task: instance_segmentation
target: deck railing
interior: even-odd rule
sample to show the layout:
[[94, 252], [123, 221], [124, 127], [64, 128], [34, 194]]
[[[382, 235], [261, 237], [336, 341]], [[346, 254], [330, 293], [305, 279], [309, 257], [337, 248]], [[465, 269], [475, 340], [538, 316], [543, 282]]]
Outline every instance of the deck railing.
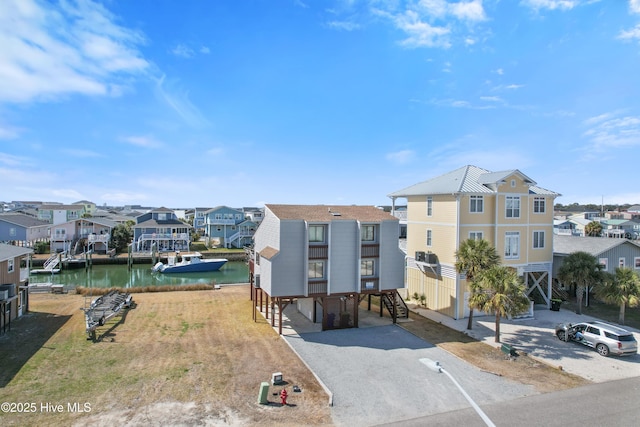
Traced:
[[363, 244], [361, 248], [361, 257], [364, 258], [379, 257], [379, 245], [377, 244]]
[[327, 293], [327, 282], [326, 280], [324, 281], [318, 281], [308, 282], [308, 292], [310, 295], [317, 294], [321, 294], [326, 295]]
[[327, 259], [328, 257], [328, 246], [326, 245], [312, 245], [314, 246], [309, 246], [309, 254], [308, 258], [311, 259]]

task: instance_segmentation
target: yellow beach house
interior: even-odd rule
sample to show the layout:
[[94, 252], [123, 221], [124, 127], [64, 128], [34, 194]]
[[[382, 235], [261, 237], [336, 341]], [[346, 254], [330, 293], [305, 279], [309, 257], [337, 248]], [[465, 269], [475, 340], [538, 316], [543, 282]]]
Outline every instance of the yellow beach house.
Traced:
[[469, 295], [464, 273], [457, 273], [455, 269], [455, 253], [462, 242], [468, 239], [485, 239], [496, 249], [504, 265], [515, 267], [527, 286], [527, 294], [532, 301], [550, 305], [551, 295], [553, 252], [553, 215], [554, 199], [561, 194], [537, 186], [536, 182], [517, 169], [498, 172], [493, 172], [474, 166], [469, 165], [389, 194], [393, 210], [399, 197], [407, 200], [407, 234], [406, 289], [409, 296], [416, 294], [425, 296], [427, 307], [457, 319], [469, 316], [468, 302]]

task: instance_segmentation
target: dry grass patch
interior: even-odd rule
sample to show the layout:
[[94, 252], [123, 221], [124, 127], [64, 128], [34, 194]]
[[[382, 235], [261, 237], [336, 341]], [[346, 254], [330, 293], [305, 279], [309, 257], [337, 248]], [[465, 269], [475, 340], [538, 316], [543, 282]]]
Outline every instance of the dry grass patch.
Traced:
[[[84, 330], [83, 297], [79, 295], [32, 294], [32, 313], [14, 323], [11, 333], [0, 338], [0, 360], [9, 362], [0, 375], [0, 395], [3, 401], [27, 402], [64, 404], [64, 413], [3, 414], [2, 425], [132, 424], [136, 425], [159, 424], [272, 425], [331, 424], [327, 396], [307, 368], [263, 319], [253, 322], [251, 314], [252, 307], [247, 286], [227, 286], [220, 290], [135, 294], [136, 309], [130, 309], [124, 318], [115, 318], [99, 329], [97, 343], [88, 341]], [[290, 406], [259, 405], [257, 401], [260, 382], [270, 380], [272, 372], [282, 371], [289, 384]], [[71, 413], [66, 410], [68, 402], [90, 403], [91, 413]], [[300, 386], [303, 393], [292, 393], [292, 385]], [[269, 395], [270, 401], [279, 402], [276, 396]], [[282, 387], [272, 387], [274, 393]]]
[[417, 336], [449, 352], [481, 369], [521, 383], [534, 386], [538, 392], [549, 392], [572, 388], [588, 384], [589, 381], [581, 377], [567, 373], [549, 365], [532, 358], [525, 354], [521, 354], [517, 357], [509, 359], [500, 350], [441, 324], [411, 312], [409, 317], [414, 321], [398, 324], [403, 328]]

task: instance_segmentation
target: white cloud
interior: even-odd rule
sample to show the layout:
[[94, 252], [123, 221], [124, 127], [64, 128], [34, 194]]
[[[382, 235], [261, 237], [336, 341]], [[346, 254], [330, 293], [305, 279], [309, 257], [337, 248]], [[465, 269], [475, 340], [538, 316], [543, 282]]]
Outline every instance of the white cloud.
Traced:
[[120, 139], [123, 141], [136, 146], [148, 148], [159, 148], [164, 145], [158, 141], [154, 138], [150, 136], [127, 136]]
[[[478, 39], [469, 35], [459, 35], [463, 27], [468, 30], [469, 25], [484, 21], [487, 19], [481, 0], [463, 1], [449, 3], [444, 0], [420, 0], [416, 2], [399, 3], [394, 1], [388, 2], [373, 2], [377, 6], [371, 10], [373, 14], [389, 19], [396, 28], [408, 35], [399, 44], [411, 48], [430, 47], [441, 48], [450, 48], [453, 39], [458, 40], [468, 46], [476, 44]], [[466, 26], [459, 25], [462, 21]]]
[[330, 28], [347, 31], [353, 31], [361, 28], [362, 27], [358, 24], [353, 22], [347, 21], [331, 21], [326, 24], [330, 27]]
[[137, 75], [146, 71], [150, 65], [141, 55], [137, 47], [145, 42], [141, 33], [115, 24], [116, 17], [101, 5], [90, 0], [65, 1], [58, 4], [28, 0], [2, 0], [0, 4], [0, 90], [0, 101], [21, 103], [34, 101], [55, 99], [64, 95], [78, 93], [86, 95], [116, 95], [121, 92], [112, 90], [123, 85], [125, 75]]
[[598, 150], [602, 150], [614, 147], [621, 147], [640, 146], [640, 116], [620, 116], [619, 113], [607, 113], [602, 115], [590, 118], [584, 121], [584, 124], [591, 127], [582, 134], [591, 141], [591, 148]]
[[477, 22], [486, 20], [486, 16], [483, 9], [482, 0], [476, 0], [468, 2], [463, 2], [451, 3], [447, 5], [451, 14], [460, 20]]
[[640, 41], [640, 24], [637, 24], [635, 27], [629, 30], [625, 30], [621, 31], [617, 38], [624, 40], [636, 40]]
[[397, 27], [408, 35], [407, 39], [402, 40], [401, 45], [409, 47], [440, 47], [447, 48], [451, 46], [448, 36], [451, 31], [449, 28], [432, 26], [428, 23], [421, 20], [420, 16], [414, 11], [408, 10], [403, 14], [394, 16], [394, 22]]
[[18, 137], [21, 131], [22, 130], [9, 125], [4, 125], [0, 122], [0, 140], [5, 139], [5, 140], [14, 139]]
[[502, 98], [494, 96], [481, 96], [480, 99], [484, 101], [491, 102], [504, 102], [504, 100]]
[[62, 152], [66, 154], [74, 157], [83, 158], [91, 158], [99, 157], [103, 156], [99, 153], [91, 150], [77, 149], [63, 149]]
[[386, 159], [396, 164], [406, 164], [410, 162], [414, 158], [416, 154], [414, 150], [403, 150], [395, 152], [389, 153], [386, 155]]
[[188, 124], [193, 127], [203, 127], [209, 124], [208, 120], [204, 118], [196, 106], [191, 103], [188, 92], [182, 90], [176, 87], [177, 81], [165, 81], [164, 74], [156, 83], [155, 92], [157, 97], [159, 98], [169, 106]]
[[630, 12], [640, 14], [640, 0], [630, 0], [629, 2]]
[[502, 68], [498, 68], [495, 72], [496, 73], [499, 75], [504, 75], [504, 70]]
[[194, 50], [187, 46], [183, 44], [178, 44], [178, 45], [174, 47], [171, 51], [172, 54], [185, 58], [192, 58], [195, 54]]
[[550, 10], [568, 10], [572, 9], [577, 6], [581, 2], [578, 0], [524, 0], [520, 3], [535, 10], [545, 9]]
[[209, 54], [210, 52], [210, 48], [206, 46], [202, 46], [200, 49], [200, 53], [205, 54]]

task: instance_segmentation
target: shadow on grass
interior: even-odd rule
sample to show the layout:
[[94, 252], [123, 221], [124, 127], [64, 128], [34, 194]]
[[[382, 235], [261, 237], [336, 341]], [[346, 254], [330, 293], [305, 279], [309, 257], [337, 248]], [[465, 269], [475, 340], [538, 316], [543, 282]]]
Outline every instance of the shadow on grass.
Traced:
[[117, 321], [108, 323], [108, 327], [100, 334], [91, 335], [88, 339], [91, 339], [94, 343], [101, 342], [105, 341], [105, 339], [110, 342], [114, 342], [117, 334], [114, 332], [117, 327], [122, 324], [126, 323], [126, 318], [130, 310], [138, 306], [134, 303], [132, 303], [130, 308], [122, 308], [119, 315], [114, 318], [118, 319]]
[[13, 321], [11, 326], [11, 330], [4, 335], [0, 336], [0, 359], [2, 367], [0, 371], [0, 388], [5, 387], [31, 358], [42, 348], [47, 349], [44, 345], [72, 316], [38, 312], [30, 312], [18, 319]]

